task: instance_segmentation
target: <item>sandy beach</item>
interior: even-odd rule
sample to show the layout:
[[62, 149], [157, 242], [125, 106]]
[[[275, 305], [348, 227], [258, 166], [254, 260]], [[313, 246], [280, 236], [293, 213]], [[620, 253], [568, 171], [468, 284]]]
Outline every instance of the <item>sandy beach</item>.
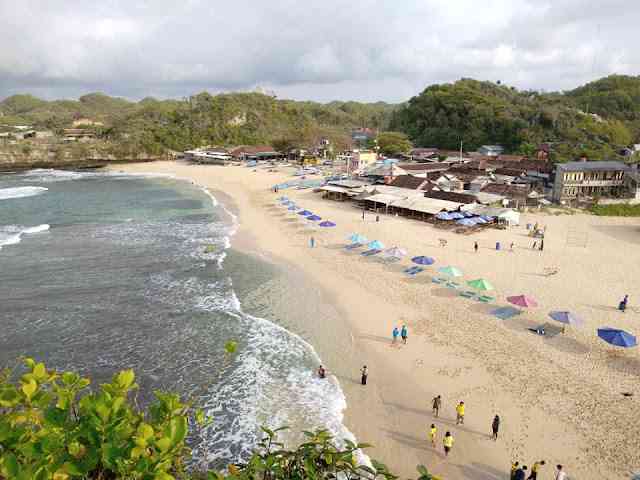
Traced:
[[[639, 401], [640, 354], [637, 348], [619, 352], [596, 336], [596, 328], [607, 325], [640, 335], [640, 298], [632, 287], [640, 283], [640, 220], [576, 215], [522, 214], [521, 226], [502, 231], [490, 229], [469, 237], [438, 230], [425, 223], [381, 214], [379, 223], [371, 212], [362, 220], [362, 212], [350, 204], [330, 201], [309, 190], [286, 190], [276, 195], [269, 187], [291, 175], [238, 167], [199, 166], [176, 162], [116, 165], [111, 169], [133, 173], [164, 173], [191, 180], [205, 187], [231, 196], [237, 209], [240, 227], [232, 241], [234, 248], [285, 266], [308, 278], [310, 305], [325, 305], [340, 321], [321, 325], [296, 324], [297, 333], [312, 341], [330, 373], [339, 381], [347, 397], [346, 424], [359, 440], [375, 445], [365, 453], [381, 461], [402, 477], [415, 477], [415, 466], [421, 463], [446, 479], [507, 479], [511, 460], [530, 465], [537, 460], [547, 460], [539, 478], [553, 478], [555, 464], [561, 463], [572, 479], [622, 479], [640, 471], [640, 414]], [[437, 262], [413, 279], [400, 272], [410, 263], [409, 258], [392, 265], [345, 250], [346, 237], [354, 232], [409, 251], [409, 256], [429, 255]], [[489, 305], [459, 297], [456, 291], [431, 282], [439, 266], [453, 265], [464, 271], [463, 281], [484, 277], [494, 285], [496, 301]], [[534, 335], [527, 328], [548, 322], [551, 310], [569, 310], [585, 318], [585, 326], [550, 338]], [[275, 206], [275, 199], [284, 193], [299, 205], [338, 225], [334, 228], [306, 231], [302, 222]], [[494, 308], [507, 305], [507, 295], [531, 294], [540, 306], [510, 319], [501, 320], [488, 313]], [[544, 252], [532, 249], [524, 224], [537, 222], [547, 227]], [[409, 328], [408, 345], [391, 345], [391, 329], [406, 323]], [[441, 441], [446, 430], [456, 438], [452, 453], [445, 459]], [[455, 405], [462, 400], [466, 405], [465, 425], [455, 426]], [[502, 420], [498, 441], [490, 439], [491, 419], [497, 413]], [[443, 406], [439, 419], [432, 418], [431, 398], [442, 394]], [[431, 422], [438, 426], [437, 448], [432, 448], [427, 436]], [[624, 294], [630, 294], [630, 308], [623, 314], [615, 308]], [[359, 369], [366, 364], [370, 373], [368, 386], [359, 385]], [[560, 273], [549, 277], [543, 273], [552, 266]], [[311, 235], [316, 239], [316, 248], [308, 246]], [[440, 238], [447, 239], [447, 247], [439, 247]], [[474, 252], [473, 241], [479, 242], [479, 252]], [[286, 297], [278, 308], [286, 309]]]

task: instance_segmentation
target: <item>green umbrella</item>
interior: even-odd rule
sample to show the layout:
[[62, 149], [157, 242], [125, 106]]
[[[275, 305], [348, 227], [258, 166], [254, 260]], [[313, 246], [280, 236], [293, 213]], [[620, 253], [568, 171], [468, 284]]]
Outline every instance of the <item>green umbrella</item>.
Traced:
[[447, 266], [439, 269], [437, 270], [441, 273], [448, 276], [455, 277], [459, 277], [463, 275], [462, 271], [456, 267], [452, 266]]
[[467, 282], [469, 286], [477, 290], [483, 291], [494, 290], [494, 288], [487, 280], [483, 279], [478, 279]]

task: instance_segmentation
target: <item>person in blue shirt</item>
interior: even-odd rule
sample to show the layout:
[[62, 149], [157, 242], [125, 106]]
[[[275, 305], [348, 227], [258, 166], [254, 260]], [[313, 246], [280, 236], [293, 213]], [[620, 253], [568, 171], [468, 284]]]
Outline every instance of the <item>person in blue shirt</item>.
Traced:
[[401, 331], [401, 336], [404, 344], [408, 343], [407, 342], [408, 332], [406, 325], [403, 325]]
[[393, 328], [392, 335], [393, 339], [392, 343], [394, 344], [397, 342], [397, 338], [399, 335], [399, 330], [397, 326]]

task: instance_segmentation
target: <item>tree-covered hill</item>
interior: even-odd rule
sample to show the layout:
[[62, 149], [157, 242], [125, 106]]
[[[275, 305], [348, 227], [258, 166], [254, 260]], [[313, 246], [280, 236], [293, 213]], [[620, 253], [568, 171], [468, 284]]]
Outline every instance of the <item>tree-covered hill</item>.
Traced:
[[[433, 85], [414, 97], [402, 108], [393, 113], [390, 127], [406, 132], [416, 145], [457, 149], [462, 141], [465, 149], [472, 150], [483, 144], [501, 144], [509, 151], [530, 154], [537, 144], [545, 142], [552, 143], [555, 160], [562, 161], [574, 158], [584, 153], [592, 159], [615, 157], [617, 151], [638, 139], [638, 130], [635, 126], [636, 112], [640, 112], [640, 80], [632, 77], [609, 77], [569, 92], [546, 94], [534, 91], [520, 91], [514, 88], [490, 82], [463, 79], [452, 84]], [[590, 112], [583, 111], [582, 106], [587, 98], [594, 98]]]
[[350, 144], [350, 131], [357, 126], [406, 133], [415, 146], [458, 149], [462, 140], [465, 150], [471, 151], [483, 144], [502, 144], [509, 152], [532, 154], [540, 143], [552, 143], [552, 159], [556, 161], [572, 160], [585, 153], [591, 159], [615, 158], [620, 149], [632, 143], [640, 143], [640, 77], [610, 76], [567, 92], [546, 93], [519, 90], [497, 83], [465, 79], [449, 84], [432, 85], [404, 104], [341, 102], [322, 103], [281, 100], [257, 93], [236, 93], [213, 95], [205, 92], [180, 100], [158, 100], [150, 97], [134, 102], [97, 93], [85, 95], [77, 100], [44, 101], [29, 95], [15, 95], [0, 102], [0, 124], [27, 124], [59, 130], [71, 126], [74, 119], [87, 118], [104, 123], [97, 133], [105, 139], [120, 143], [129, 150], [157, 154], [169, 149], [178, 150], [204, 145], [272, 144], [281, 149], [314, 145], [321, 137], [328, 137], [338, 150]]

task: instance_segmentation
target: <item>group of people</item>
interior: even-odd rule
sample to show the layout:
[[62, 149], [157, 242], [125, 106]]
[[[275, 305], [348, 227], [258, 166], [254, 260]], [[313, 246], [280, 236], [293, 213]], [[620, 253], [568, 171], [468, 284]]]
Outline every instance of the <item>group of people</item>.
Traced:
[[402, 343], [407, 344], [408, 334], [408, 330], [406, 325], [402, 325], [401, 329], [400, 329], [396, 326], [393, 328], [392, 333], [392, 343], [396, 345], [398, 337], [399, 335], [402, 339]]
[[[529, 476], [527, 476], [528, 467], [525, 465], [520, 465], [517, 461], [512, 464], [511, 471], [510, 480], [536, 480], [541, 470], [546, 464], [545, 460], [535, 461], [529, 472]], [[556, 468], [555, 480], [566, 480], [567, 476], [562, 465], [557, 465]]]

